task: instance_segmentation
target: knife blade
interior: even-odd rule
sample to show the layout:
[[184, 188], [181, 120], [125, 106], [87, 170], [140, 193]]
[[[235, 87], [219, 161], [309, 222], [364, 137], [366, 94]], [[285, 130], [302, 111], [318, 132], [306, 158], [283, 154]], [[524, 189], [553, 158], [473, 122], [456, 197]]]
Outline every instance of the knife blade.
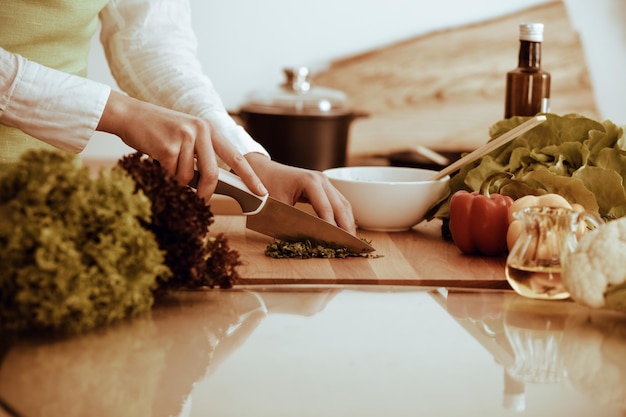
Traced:
[[[375, 250], [370, 244], [346, 231], [316, 216], [267, 195], [259, 196], [253, 193], [238, 176], [220, 168], [218, 181], [215, 193], [231, 197], [237, 201], [246, 217], [246, 227], [262, 234], [288, 242], [308, 241], [328, 247], [345, 248], [354, 253], [367, 253]], [[196, 170], [194, 178], [189, 184], [192, 188], [197, 188], [199, 174]]]

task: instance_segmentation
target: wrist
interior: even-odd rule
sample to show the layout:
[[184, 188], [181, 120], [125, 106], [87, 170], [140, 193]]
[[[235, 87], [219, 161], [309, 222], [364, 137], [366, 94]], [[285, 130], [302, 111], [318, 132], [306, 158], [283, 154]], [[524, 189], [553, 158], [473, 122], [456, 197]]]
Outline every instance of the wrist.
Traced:
[[115, 91], [111, 91], [103, 111], [96, 129], [98, 131], [109, 133], [122, 137], [125, 124], [125, 118], [128, 113], [129, 115], [129, 105], [128, 101], [132, 99], [122, 93]]

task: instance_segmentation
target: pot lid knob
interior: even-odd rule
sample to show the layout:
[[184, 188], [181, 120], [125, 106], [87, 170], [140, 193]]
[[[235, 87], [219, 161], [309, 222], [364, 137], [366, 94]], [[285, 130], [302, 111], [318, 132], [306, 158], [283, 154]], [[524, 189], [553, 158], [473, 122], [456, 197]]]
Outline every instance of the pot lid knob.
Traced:
[[345, 114], [350, 112], [346, 95], [341, 91], [313, 85], [310, 78], [310, 69], [305, 66], [283, 68], [285, 79], [278, 89], [272, 91], [256, 92], [249, 95], [248, 100], [243, 109], [248, 111], [269, 114], [283, 114], [325, 116]]
[[283, 88], [297, 92], [307, 92], [311, 89], [310, 72], [308, 67], [301, 67], [293, 68], [290, 67], [282, 69], [285, 75], [285, 81], [282, 85]]

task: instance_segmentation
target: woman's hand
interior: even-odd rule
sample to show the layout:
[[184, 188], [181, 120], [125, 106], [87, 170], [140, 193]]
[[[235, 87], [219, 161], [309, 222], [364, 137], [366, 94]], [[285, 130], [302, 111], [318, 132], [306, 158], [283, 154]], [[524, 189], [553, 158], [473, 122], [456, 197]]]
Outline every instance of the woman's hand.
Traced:
[[[289, 166], [272, 161], [265, 156], [257, 153], [249, 153], [245, 157], [266, 186], [273, 197], [279, 200], [292, 205], [298, 202], [310, 203], [319, 217], [351, 233], [356, 235], [356, 227], [351, 206], [345, 197], [332, 185], [327, 177], [322, 172]], [[241, 175], [233, 168], [236, 174]]]
[[116, 91], [112, 91], [98, 125], [98, 130], [110, 133], [120, 137], [127, 145], [155, 159], [173, 176], [182, 184], [188, 184], [194, 176], [194, 163], [196, 163], [200, 176], [197, 189], [200, 196], [208, 200], [215, 190], [219, 174], [217, 160], [217, 156], [232, 168], [252, 191], [260, 195], [267, 195], [267, 190], [246, 159], [227, 140], [216, 140], [217, 135], [212, 135], [212, 128], [209, 121], [137, 100]]
[[252, 153], [243, 156], [226, 140], [217, 140], [218, 135], [213, 135], [210, 121], [137, 100], [116, 91], [112, 91], [98, 125], [98, 130], [119, 136], [127, 145], [155, 159], [182, 184], [188, 184], [194, 176], [194, 161], [200, 174], [197, 190], [199, 195], [208, 201], [215, 190], [219, 173], [217, 161], [218, 157], [232, 169], [252, 191], [260, 195], [266, 195], [269, 189], [273, 197], [292, 205], [298, 202], [310, 203], [319, 217], [352, 233], [357, 232], [350, 204], [335, 188], [324, 174], [320, 172], [279, 164], [260, 154]]

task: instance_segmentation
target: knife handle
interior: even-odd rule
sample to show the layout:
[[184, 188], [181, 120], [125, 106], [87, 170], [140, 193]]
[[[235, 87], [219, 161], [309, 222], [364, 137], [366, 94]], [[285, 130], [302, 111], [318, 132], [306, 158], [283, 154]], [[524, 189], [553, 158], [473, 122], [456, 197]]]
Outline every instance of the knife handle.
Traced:
[[[242, 210], [244, 215], [253, 215], [261, 211], [265, 204], [269, 195], [259, 196], [253, 193], [238, 176], [219, 167], [219, 175], [215, 193], [222, 195], [228, 196], [236, 200]], [[194, 188], [197, 188], [199, 173], [196, 169], [193, 180], [188, 185]]]

